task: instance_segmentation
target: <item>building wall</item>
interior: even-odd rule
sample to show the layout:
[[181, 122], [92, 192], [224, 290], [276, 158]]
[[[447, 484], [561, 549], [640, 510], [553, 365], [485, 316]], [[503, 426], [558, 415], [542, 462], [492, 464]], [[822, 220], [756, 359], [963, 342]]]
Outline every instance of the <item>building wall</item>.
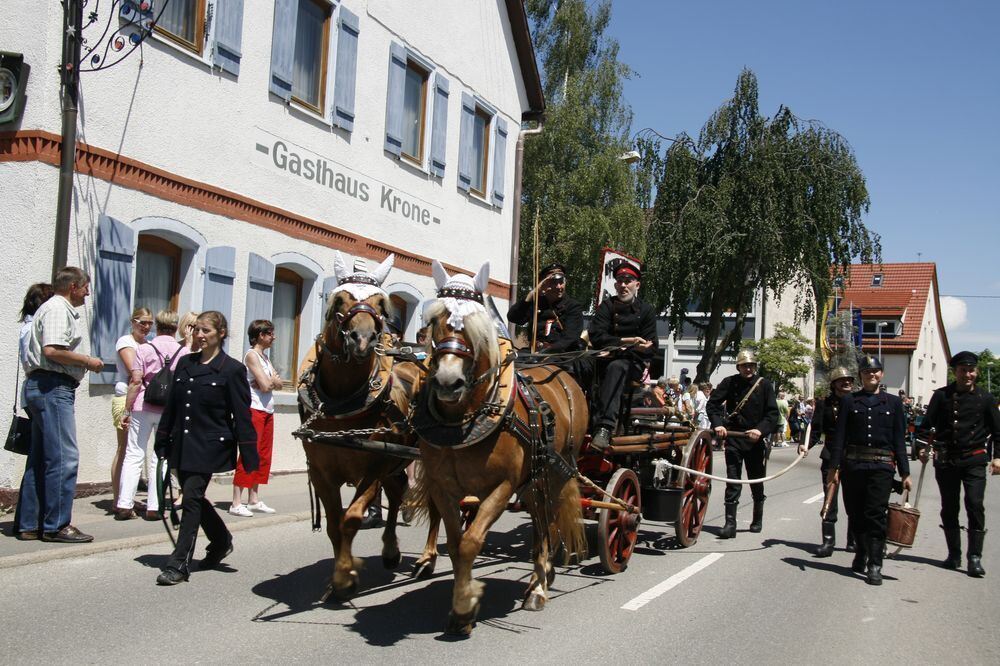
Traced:
[[933, 391], [947, 383], [948, 360], [944, 343], [944, 332], [939, 328], [937, 308], [938, 299], [933, 284], [928, 294], [921, 330], [914, 353], [910, 376], [912, 388], [911, 394], [917, 404], [927, 404]]

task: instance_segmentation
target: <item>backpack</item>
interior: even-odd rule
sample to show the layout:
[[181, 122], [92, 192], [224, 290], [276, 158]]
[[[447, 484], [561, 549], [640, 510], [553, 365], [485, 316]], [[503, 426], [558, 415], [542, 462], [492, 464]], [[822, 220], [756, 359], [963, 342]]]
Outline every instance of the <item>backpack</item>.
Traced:
[[161, 369], [151, 378], [145, 388], [144, 398], [144, 402], [152, 405], [161, 406], [166, 405], [171, 389], [173, 383], [174, 373], [171, 367], [171, 358], [168, 354], [165, 358], [155, 346], [149, 343], [156, 353], [160, 360], [162, 365]]

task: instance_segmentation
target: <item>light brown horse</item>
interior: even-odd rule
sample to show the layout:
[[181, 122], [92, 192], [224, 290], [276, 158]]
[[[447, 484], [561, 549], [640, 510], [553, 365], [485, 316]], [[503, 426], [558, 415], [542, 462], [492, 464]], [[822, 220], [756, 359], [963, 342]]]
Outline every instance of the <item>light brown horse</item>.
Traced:
[[[300, 376], [306, 375], [299, 397], [300, 414], [310, 429], [319, 432], [337, 432], [356, 429], [377, 429], [386, 431], [371, 435], [372, 439], [415, 446], [415, 438], [402, 427], [413, 395], [424, 377], [415, 364], [407, 362], [393, 364], [391, 359], [376, 350], [377, 345], [389, 343], [389, 336], [383, 333], [383, 323], [391, 307], [385, 294], [377, 294], [359, 302], [346, 291], [338, 291], [331, 296], [324, 331], [300, 368]], [[401, 561], [396, 529], [398, 511], [407, 485], [402, 469], [408, 461], [388, 454], [356, 450], [305, 439], [303, 443], [310, 477], [327, 515], [326, 529], [335, 554], [333, 575], [322, 599], [326, 601], [332, 595], [341, 600], [350, 599], [358, 591], [361, 560], [352, 556], [352, 543], [367, 508], [377, 495], [380, 485], [384, 487], [389, 506], [383, 537], [382, 559], [385, 568], [394, 569]], [[431, 515], [432, 529], [423, 553], [416, 564], [415, 575], [426, 577], [432, 573], [436, 559], [437, 519]], [[346, 483], [356, 486], [355, 495], [345, 510], [341, 503], [341, 486]]]
[[[526, 405], [513, 385], [514, 369], [501, 355], [510, 349], [509, 341], [499, 340], [493, 323], [486, 311], [464, 315], [462, 330], [455, 330], [448, 322], [451, 314], [440, 299], [429, 303], [423, 314], [430, 325], [433, 350], [428, 376], [410, 423], [419, 435], [425, 490], [444, 520], [455, 579], [447, 632], [469, 635], [476, 621], [484, 585], [472, 579], [472, 568], [491, 526], [507, 508], [512, 496], [517, 493], [531, 515], [534, 528], [532, 555], [534, 567], [521, 607], [540, 611], [546, 603], [548, 588], [554, 576], [552, 557], [562, 544], [567, 556], [586, 553], [578, 483], [533, 457], [533, 446], [507, 426], [502, 417], [503, 408], [489, 405], [511, 404], [512, 415], [523, 423], [531, 422]], [[552, 365], [524, 370], [524, 374], [533, 379], [538, 393], [554, 415], [553, 449], [571, 466], [582, 443], [589, 418], [584, 393], [568, 375]], [[479, 506], [465, 532], [460, 506], [462, 502]], [[469, 433], [469, 438], [455, 446], [444, 445], [454, 441], [456, 433]], [[491, 429], [490, 419], [501, 422]]]

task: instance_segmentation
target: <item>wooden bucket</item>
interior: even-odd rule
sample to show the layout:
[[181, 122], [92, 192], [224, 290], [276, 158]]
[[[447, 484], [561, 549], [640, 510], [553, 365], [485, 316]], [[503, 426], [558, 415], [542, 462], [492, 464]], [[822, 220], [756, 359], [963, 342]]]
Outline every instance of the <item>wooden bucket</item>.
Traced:
[[888, 510], [886, 541], [890, 544], [904, 548], [912, 547], [917, 529], [920, 513], [918, 509], [895, 503], [889, 503]]

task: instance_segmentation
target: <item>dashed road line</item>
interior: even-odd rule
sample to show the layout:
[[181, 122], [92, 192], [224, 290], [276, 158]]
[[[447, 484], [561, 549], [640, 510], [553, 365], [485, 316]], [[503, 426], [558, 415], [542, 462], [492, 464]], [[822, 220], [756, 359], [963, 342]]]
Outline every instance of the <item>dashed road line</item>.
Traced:
[[825, 493], [820, 493], [804, 501], [803, 504], [812, 504], [821, 501], [825, 498]]
[[624, 604], [621, 609], [634, 611], [638, 610], [648, 603], [654, 600], [679, 584], [723, 557], [724, 553], [711, 553], [662, 582]]

